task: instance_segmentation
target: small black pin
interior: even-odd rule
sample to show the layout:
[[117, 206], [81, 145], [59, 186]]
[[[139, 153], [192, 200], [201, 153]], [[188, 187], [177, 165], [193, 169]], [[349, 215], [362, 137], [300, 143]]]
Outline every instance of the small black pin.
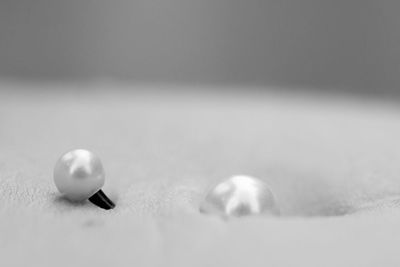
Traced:
[[112, 209], [116, 206], [115, 205], [106, 195], [101, 189], [94, 194], [94, 195], [89, 198], [89, 201], [101, 208], [105, 209], [106, 210]]

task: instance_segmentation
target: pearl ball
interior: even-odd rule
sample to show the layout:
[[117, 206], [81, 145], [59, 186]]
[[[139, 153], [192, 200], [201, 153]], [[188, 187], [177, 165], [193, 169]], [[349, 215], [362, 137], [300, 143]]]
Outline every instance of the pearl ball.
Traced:
[[72, 201], [82, 201], [87, 199], [94, 195], [97, 191], [101, 189], [105, 181], [105, 173], [101, 161], [96, 155], [89, 151], [81, 149], [77, 149], [66, 153], [56, 163], [54, 170], [54, 182], [59, 191], [67, 198]]
[[225, 217], [239, 217], [243, 216], [264, 214], [269, 215], [278, 215], [279, 211], [277, 207], [275, 198], [271, 190], [267, 184], [261, 180], [253, 177], [241, 175], [239, 176], [234, 176], [218, 184], [207, 193], [200, 207], [200, 211], [205, 213], [218, 215]]

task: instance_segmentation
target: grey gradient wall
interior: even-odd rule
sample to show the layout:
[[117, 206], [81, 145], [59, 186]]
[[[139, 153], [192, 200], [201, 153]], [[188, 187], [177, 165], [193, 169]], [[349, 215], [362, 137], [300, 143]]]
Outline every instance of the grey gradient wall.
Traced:
[[382, 92], [395, 92], [400, 84], [400, 1], [344, 0], [132, 0], [34, 0], [0, 0], [0, 76], [53, 79], [83, 79], [97, 77], [110, 77], [137, 81], [182, 82], [277, 84], [345, 88]]

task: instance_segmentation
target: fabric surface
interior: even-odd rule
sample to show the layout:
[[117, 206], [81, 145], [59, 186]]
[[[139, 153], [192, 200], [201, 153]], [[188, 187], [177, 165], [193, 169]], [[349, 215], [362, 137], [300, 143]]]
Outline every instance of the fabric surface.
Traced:
[[[83, 84], [27, 84], [2, 82], [0, 87], [0, 261], [3, 266], [163, 266], [399, 266], [400, 262], [397, 245], [400, 240], [400, 197], [400, 147], [397, 141], [400, 134], [400, 109], [395, 101], [383, 101], [306, 93], [279, 93], [273, 90], [231, 88], [152, 86], [103, 83]], [[278, 217], [254, 217], [226, 220], [198, 213], [199, 204], [208, 187], [234, 174], [247, 174], [265, 180], [275, 193], [282, 215]], [[114, 210], [104, 211], [89, 203], [73, 204], [60, 197], [53, 183], [52, 170], [57, 159], [62, 153], [75, 148], [86, 148], [99, 155], [106, 171], [106, 184], [103, 190], [118, 204]]]

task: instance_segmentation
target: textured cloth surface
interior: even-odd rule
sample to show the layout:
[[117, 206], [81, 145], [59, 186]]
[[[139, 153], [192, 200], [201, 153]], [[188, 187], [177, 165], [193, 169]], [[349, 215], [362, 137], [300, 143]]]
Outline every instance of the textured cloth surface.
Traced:
[[[395, 102], [295, 93], [279, 93], [275, 91], [203, 88], [100, 84], [19, 84], [2, 82], [0, 88], [0, 264], [4, 266], [187, 266], [400, 266], [397, 244], [400, 240], [400, 163], [400, 109]], [[282, 217], [252, 217], [226, 221], [199, 213], [198, 206], [206, 190], [215, 183], [234, 174], [246, 174], [261, 178], [269, 184], [277, 197]], [[88, 203], [73, 204], [60, 197], [53, 183], [52, 170], [55, 162], [62, 153], [75, 148], [86, 148], [101, 156], [106, 172], [106, 184], [103, 190], [118, 204], [114, 210], [104, 211]]]

